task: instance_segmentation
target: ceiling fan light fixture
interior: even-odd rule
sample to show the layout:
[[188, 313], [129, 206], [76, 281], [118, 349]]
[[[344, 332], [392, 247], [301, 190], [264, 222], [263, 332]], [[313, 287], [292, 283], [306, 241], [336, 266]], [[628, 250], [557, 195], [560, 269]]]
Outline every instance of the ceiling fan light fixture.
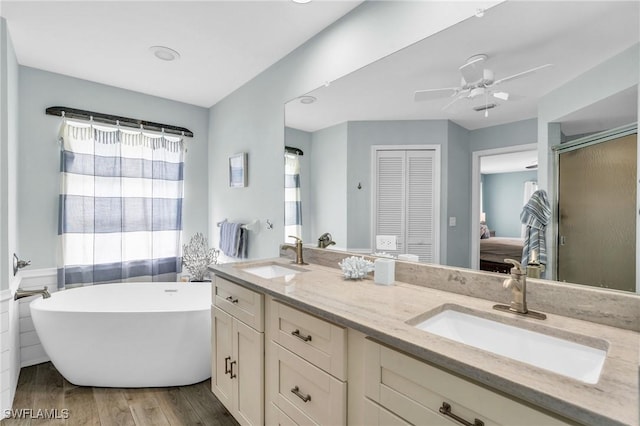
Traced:
[[469, 66], [476, 66], [485, 61], [489, 58], [486, 54], [479, 54], [469, 57], [463, 65], [458, 68], [462, 69]]
[[494, 92], [493, 95], [494, 97], [505, 101], [509, 99], [509, 93], [505, 92]]
[[483, 87], [477, 87], [472, 89], [471, 89], [469, 93], [468, 98], [472, 99], [478, 96], [485, 94], [485, 88]]

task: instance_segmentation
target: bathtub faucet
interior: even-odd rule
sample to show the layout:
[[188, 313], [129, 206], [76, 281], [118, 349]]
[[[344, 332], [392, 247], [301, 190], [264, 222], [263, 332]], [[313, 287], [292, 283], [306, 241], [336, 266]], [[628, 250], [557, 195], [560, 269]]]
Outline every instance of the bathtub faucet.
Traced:
[[44, 288], [40, 290], [25, 290], [18, 288], [14, 296], [14, 300], [17, 300], [25, 297], [29, 297], [34, 295], [41, 294], [45, 299], [50, 297], [50, 293], [48, 291], [48, 287], [44, 285]]

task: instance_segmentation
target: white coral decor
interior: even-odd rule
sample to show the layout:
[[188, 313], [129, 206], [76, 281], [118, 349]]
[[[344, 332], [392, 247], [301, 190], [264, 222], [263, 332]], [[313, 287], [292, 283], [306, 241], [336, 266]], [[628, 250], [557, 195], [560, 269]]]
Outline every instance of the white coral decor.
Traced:
[[183, 257], [182, 262], [188, 270], [192, 276], [192, 281], [202, 281], [209, 265], [217, 263], [219, 251], [212, 248], [209, 250], [207, 240], [201, 233], [196, 233], [191, 239], [188, 244], [183, 245]]
[[368, 273], [374, 270], [374, 263], [361, 257], [351, 256], [351, 257], [343, 259], [339, 264], [342, 270], [344, 277], [348, 279], [361, 279], [365, 277]]

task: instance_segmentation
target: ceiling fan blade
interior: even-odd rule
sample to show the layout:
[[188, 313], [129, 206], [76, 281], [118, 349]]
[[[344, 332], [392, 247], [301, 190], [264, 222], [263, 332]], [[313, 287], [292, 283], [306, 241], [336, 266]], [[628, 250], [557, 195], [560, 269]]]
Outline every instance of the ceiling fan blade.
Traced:
[[459, 100], [465, 97], [468, 91], [464, 91], [456, 96], [441, 109], [444, 111], [455, 112], [451, 107]]
[[516, 74], [500, 79], [497, 80], [493, 82], [492, 86], [516, 79], [521, 78], [527, 75], [543, 69], [546, 68], [553, 66], [553, 64], [546, 64], [541, 66], [530, 69]]
[[493, 95], [493, 97], [506, 101], [509, 100], [510, 96], [510, 94], [506, 92], [494, 92]]
[[436, 89], [431, 89], [419, 90], [415, 92], [414, 97], [414, 101], [423, 101], [437, 99], [447, 97], [455, 96], [458, 92], [458, 88], [440, 88]]

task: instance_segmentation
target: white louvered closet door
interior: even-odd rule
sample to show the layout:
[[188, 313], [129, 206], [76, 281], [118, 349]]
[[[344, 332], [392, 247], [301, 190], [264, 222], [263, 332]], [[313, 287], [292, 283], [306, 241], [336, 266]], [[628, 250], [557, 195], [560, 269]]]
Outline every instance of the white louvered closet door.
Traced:
[[373, 239], [375, 248], [375, 235], [383, 235], [396, 236], [397, 250], [385, 250], [386, 252], [396, 255], [400, 253], [405, 253], [404, 233], [405, 225], [405, 204], [406, 158], [405, 151], [377, 151], [376, 166], [376, 195], [375, 222], [374, 226], [375, 232]]
[[436, 182], [435, 150], [394, 150], [392, 151], [377, 151], [376, 169], [376, 209], [374, 229], [377, 235], [397, 235], [397, 250], [393, 254], [407, 253], [418, 255], [421, 262], [436, 262], [435, 214], [436, 204], [435, 188]]

